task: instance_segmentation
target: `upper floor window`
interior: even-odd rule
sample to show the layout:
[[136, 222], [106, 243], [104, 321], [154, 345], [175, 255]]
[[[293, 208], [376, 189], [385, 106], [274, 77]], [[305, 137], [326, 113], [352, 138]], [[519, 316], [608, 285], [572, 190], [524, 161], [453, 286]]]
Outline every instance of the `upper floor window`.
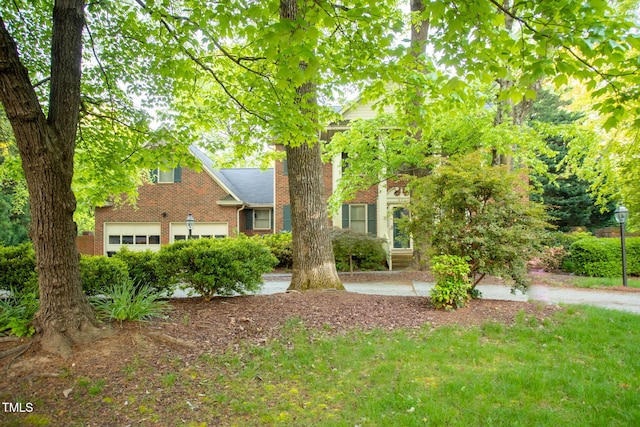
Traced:
[[158, 168], [151, 171], [152, 182], [161, 183], [172, 183], [181, 182], [182, 170], [180, 166], [169, 170], [165, 170]]

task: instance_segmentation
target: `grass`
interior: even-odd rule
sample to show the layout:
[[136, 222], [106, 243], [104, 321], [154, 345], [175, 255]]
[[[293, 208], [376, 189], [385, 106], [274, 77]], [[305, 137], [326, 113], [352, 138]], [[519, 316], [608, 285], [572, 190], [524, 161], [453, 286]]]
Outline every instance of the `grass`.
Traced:
[[[556, 426], [560, 425], [605, 426], [640, 426], [640, 316], [597, 308], [571, 306], [551, 319], [541, 322], [522, 313], [513, 326], [490, 323], [476, 328], [445, 327], [433, 329], [428, 325], [416, 330], [354, 332], [341, 336], [328, 335], [325, 331], [309, 330], [299, 321], [292, 319], [283, 327], [281, 339], [264, 346], [247, 345], [224, 354], [204, 354], [189, 363], [170, 357], [151, 365], [142, 361], [127, 366], [135, 375], [135, 386], [122, 390], [122, 382], [111, 384], [99, 377], [76, 379], [76, 385], [87, 390], [73, 412], [72, 425], [93, 424], [102, 421], [90, 415], [107, 407], [113, 424], [141, 424], [162, 420], [162, 425], [311, 426]], [[43, 419], [54, 418], [58, 396], [42, 397], [35, 414]]]
[[[622, 286], [623, 283], [622, 278], [613, 278], [591, 277], [577, 277], [569, 279], [572, 285], [581, 288], [602, 288], [618, 286]], [[628, 286], [635, 288], [640, 288], [640, 278], [628, 278]]]

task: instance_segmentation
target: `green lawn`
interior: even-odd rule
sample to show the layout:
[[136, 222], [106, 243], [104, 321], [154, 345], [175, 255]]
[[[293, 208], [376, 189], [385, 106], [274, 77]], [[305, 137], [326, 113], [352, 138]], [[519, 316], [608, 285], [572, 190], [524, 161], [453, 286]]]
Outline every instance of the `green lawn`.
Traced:
[[[226, 425], [249, 426], [553, 426], [640, 426], [640, 316], [595, 308], [573, 306], [541, 323], [522, 314], [514, 326], [490, 324], [474, 328], [447, 327], [397, 331], [352, 332], [340, 337], [306, 327], [293, 319], [283, 329], [281, 339], [262, 346], [248, 345], [222, 355], [205, 354], [188, 364], [168, 354], [165, 359], [150, 362], [138, 361], [125, 366], [120, 384], [130, 384], [126, 392], [109, 378], [79, 378], [75, 380], [75, 403], [71, 411], [62, 411], [57, 405], [65, 402], [60, 388], [54, 397], [40, 396], [37, 407], [48, 410], [31, 419], [39, 425], [55, 425], [59, 415], [73, 416], [71, 425], [96, 425], [125, 415], [132, 425], [211, 426]], [[6, 425], [32, 425], [27, 417], [11, 414]], [[30, 393], [37, 394], [37, 383]], [[105, 419], [95, 419], [99, 412]]]
[[[623, 282], [622, 278], [585, 277], [577, 277], [569, 279], [571, 284], [577, 287], [586, 288], [598, 288], [618, 286], [622, 286]], [[640, 288], [640, 278], [634, 278], [628, 278], [628, 286], [635, 288]]]

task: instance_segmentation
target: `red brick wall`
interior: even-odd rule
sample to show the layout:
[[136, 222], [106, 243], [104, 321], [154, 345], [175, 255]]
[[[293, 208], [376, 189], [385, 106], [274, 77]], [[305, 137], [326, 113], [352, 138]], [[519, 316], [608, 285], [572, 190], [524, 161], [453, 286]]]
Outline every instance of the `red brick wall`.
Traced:
[[[284, 173], [284, 161], [276, 161], [274, 169], [275, 193], [275, 224], [275, 232], [279, 232], [284, 229], [283, 216], [283, 207], [290, 204], [289, 191], [289, 184], [288, 177]], [[284, 147], [281, 145], [276, 145], [276, 151], [284, 151]]]
[[76, 242], [79, 253], [86, 255], [95, 255], [94, 249], [95, 245], [95, 236], [90, 232], [83, 232], [83, 234], [76, 237]]
[[376, 185], [366, 190], [357, 192], [355, 197], [348, 201], [343, 203], [350, 204], [361, 204], [365, 203], [368, 204], [372, 204], [377, 203], [378, 191], [378, 186]]
[[[233, 235], [239, 227], [236, 220], [238, 207], [230, 206], [219, 206], [216, 202], [228, 194], [204, 171], [198, 173], [190, 169], [182, 168], [182, 182], [176, 183], [168, 183], [146, 184], [139, 188], [139, 196], [137, 207], [126, 205], [118, 208], [110, 207], [104, 207], [96, 208], [95, 217], [95, 237], [94, 254], [104, 254], [104, 222], [159, 222], [161, 226], [161, 244], [168, 244], [170, 239], [169, 224], [173, 222], [184, 222], [188, 214], [192, 213], [197, 222], [228, 222], [228, 235]], [[244, 221], [240, 220], [243, 227]]]

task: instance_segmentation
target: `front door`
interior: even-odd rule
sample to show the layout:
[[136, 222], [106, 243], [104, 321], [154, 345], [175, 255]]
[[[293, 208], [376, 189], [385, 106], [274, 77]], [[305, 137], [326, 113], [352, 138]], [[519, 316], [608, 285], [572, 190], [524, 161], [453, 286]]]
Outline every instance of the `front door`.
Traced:
[[393, 249], [411, 249], [411, 241], [408, 235], [402, 231], [402, 225], [409, 216], [409, 212], [406, 208], [398, 206], [392, 207], [393, 217], [392, 233], [393, 239]]

